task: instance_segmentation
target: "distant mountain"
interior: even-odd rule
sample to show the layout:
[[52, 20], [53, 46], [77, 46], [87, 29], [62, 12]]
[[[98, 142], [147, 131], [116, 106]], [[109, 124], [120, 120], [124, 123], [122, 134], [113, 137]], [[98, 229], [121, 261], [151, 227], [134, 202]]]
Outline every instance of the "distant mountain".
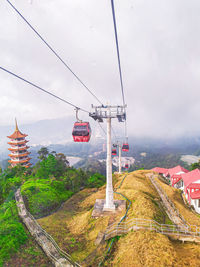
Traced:
[[[68, 117], [55, 119], [43, 120], [34, 123], [21, 125], [18, 122], [20, 131], [24, 133], [28, 134], [27, 140], [30, 140], [29, 145], [34, 149], [34, 147], [38, 148], [42, 146], [48, 146], [52, 145], [53, 148], [55, 145], [64, 144], [68, 144], [73, 143], [72, 132], [73, 126], [75, 120], [73, 116]], [[8, 140], [7, 136], [13, 133], [15, 129], [14, 121], [12, 126], [0, 126], [0, 160], [8, 155], [7, 150], [8, 146], [7, 144]], [[97, 125], [92, 122], [92, 137], [90, 143], [82, 145], [86, 147], [91, 145], [102, 140], [102, 135], [99, 136], [99, 129]], [[78, 147], [77, 150], [78, 152]]]
[[[74, 117], [70, 116], [69, 117], [59, 118], [57, 119], [43, 120], [33, 123], [21, 125], [19, 120], [19, 129], [24, 133], [28, 134], [27, 139], [31, 141], [28, 144], [30, 147], [29, 151], [31, 152], [32, 164], [35, 164], [38, 159], [37, 151], [43, 146], [48, 146], [49, 152], [54, 151], [58, 153], [63, 153], [67, 156], [78, 157], [87, 159], [90, 155], [95, 159], [106, 159], [106, 151], [103, 152], [103, 144], [105, 144], [105, 137], [98, 125], [93, 121], [91, 121], [92, 133], [91, 139], [89, 143], [74, 143], [72, 137], [72, 130], [74, 122]], [[180, 159], [182, 155], [191, 155], [200, 156], [200, 137], [190, 137], [185, 137], [174, 139], [139, 137], [129, 137], [129, 144], [130, 148], [129, 152], [123, 152], [122, 156], [135, 158], [137, 162], [143, 163], [148, 166], [154, 165], [153, 158], [159, 160], [160, 155], [163, 155], [161, 163], [165, 162], [165, 155], [175, 155], [175, 157], [169, 156], [170, 160], [169, 164], [173, 164], [173, 159], [177, 159], [176, 162]], [[7, 136], [13, 133], [15, 129], [14, 121], [12, 126], [0, 126], [0, 161], [4, 160], [8, 158], [8, 153]], [[146, 158], [141, 157], [141, 153], [148, 153]]]

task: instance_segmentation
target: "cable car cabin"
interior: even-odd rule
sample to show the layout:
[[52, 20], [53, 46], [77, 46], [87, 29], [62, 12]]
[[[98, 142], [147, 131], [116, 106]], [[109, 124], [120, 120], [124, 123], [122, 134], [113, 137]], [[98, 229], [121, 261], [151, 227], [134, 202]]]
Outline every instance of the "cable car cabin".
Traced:
[[117, 150], [116, 149], [112, 149], [112, 155], [117, 155]]
[[122, 151], [128, 152], [129, 150], [129, 145], [127, 144], [123, 144], [122, 147]]
[[128, 169], [129, 167], [129, 165], [127, 164], [125, 164], [125, 168]]
[[89, 122], [75, 122], [74, 125], [73, 129], [72, 134], [74, 141], [75, 142], [89, 142], [91, 134], [91, 130]]

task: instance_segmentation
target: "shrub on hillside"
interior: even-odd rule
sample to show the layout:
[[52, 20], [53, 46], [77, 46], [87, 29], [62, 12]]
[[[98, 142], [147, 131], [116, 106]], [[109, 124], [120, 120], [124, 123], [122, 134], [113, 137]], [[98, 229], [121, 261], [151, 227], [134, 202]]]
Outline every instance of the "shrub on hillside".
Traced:
[[50, 212], [59, 207], [60, 204], [67, 199], [72, 196], [73, 192], [65, 189], [65, 185], [63, 181], [56, 181], [48, 179], [42, 179], [34, 180], [36, 179], [31, 179], [24, 183], [21, 188], [21, 192], [23, 196], [27, 206], [29, 210], [34, 216], [39, 217], [49, 214]]
[[96, 187], [96, 188], [100, 187], [104, 185], [106, 180], [105, 176], [102, 175], [98, 173], [94, 173], [96, 174], [91, 175], [87, 181], [87, 186], [90, 187]]
[[19, 248], [27, 239], [27, 235], [22, 224], [20, 223], [17, 212], [15, 201], [9, 201], [11, 202], [4, 203], [0, 208], [0, 266], [3, 266], [3, 262], [10, 257], [10, 255], [16, 252]]

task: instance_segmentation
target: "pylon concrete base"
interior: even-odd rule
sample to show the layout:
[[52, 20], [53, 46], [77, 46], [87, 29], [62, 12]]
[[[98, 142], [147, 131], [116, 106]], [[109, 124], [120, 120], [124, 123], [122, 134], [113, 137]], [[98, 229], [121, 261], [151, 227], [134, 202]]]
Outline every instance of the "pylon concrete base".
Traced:
[[126, 208], [126, 201], [124, 200], [114, 200], [114, 203], [115, 209], [107, 209], [104, 207], [106, 202], [105, 199], [97, 199], [95, 203], [93, 212], [92, 213], [92, 217], [95, 218], [96, 218], [109, 215], [110, 214], [115, 214], [124, 210], [125, 212]]

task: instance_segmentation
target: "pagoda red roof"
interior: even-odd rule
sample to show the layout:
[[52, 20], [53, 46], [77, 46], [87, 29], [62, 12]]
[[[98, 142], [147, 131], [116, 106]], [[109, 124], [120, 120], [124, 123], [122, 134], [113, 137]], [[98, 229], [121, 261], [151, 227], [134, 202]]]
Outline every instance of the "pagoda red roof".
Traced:
[[10, 136], [6, 136], [11, 139], [23, 138], [27, 136], [28, 136], [28, 135], [21, 133], [18, 128], [17, 121], [15, 118], [16, 127], [15, 132]]
[[14, 142], [10, 141], [12, 142], [6, 142], [10, 145], [16, 145], [17, 146], [18, 145], [25, 144], [30, 141], [27, 140], [23, 140], [16, 142]]
[[18, 158], [26, 156], [30, 154], [31, 153], [27, 151], [26, 153], [22, 154], [20, 154], [16, 155], [12, 154], [7, 155], [12, 158], [13, 156], [14, 158], [17, 157]]
[[11, 148], [13, 147], [7, 149], [10, 151], [19, 151], [26, 150], [30, 147], [28, 146], [24, 147], [19, 147]]
[[18, 130], [15, 130], [15, 131], [12, 135], [8, 136], [7, 137], [11, 139], [23, 138], [29, 135], [23, 134]]
[[23, 163], [27, 162], [32, 158], [27, 158], [27, 159], [16, 161], [8, 160], [9, 163], [14, 163], [18, 164], [19, 163]]

